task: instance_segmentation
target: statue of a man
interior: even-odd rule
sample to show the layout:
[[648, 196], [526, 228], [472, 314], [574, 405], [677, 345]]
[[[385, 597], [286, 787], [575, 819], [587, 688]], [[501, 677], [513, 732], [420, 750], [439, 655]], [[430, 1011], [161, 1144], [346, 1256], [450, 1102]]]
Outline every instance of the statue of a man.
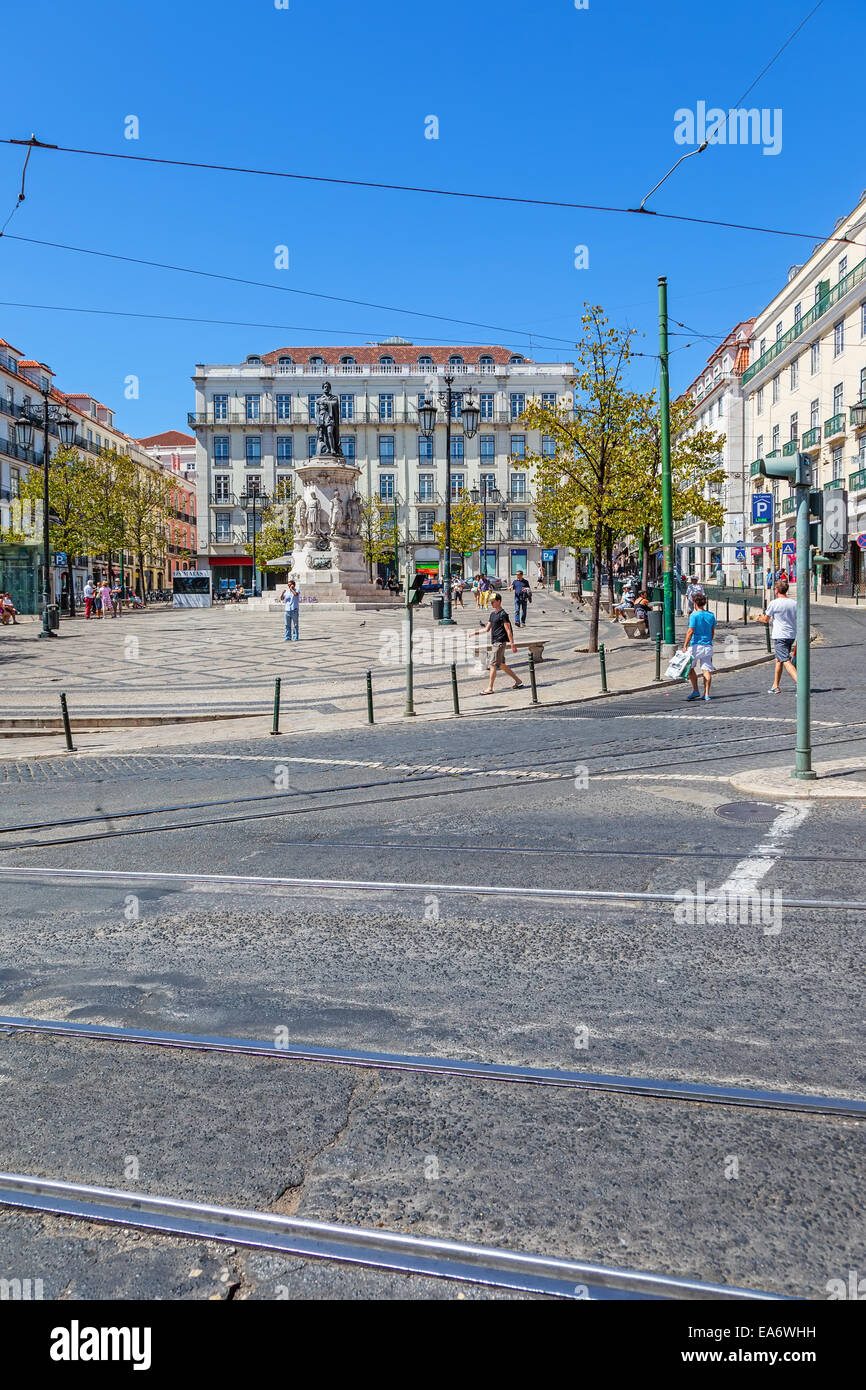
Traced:
[[360, 498], [356, 492], [349, 498], [348, 509], [348, 531], [351, 536], [359, 536], [361, 529], [361, 503]]
[[307, 536], [312, 536], [316, 535], [319, 529], [320, 511], [319, 499], [315, 489], [311, 489], [306, 503], [307, 523]]
[[294, 535], [297, 537], [303, 537], [306, 533], [306, 507], [303, 497], [299, 497], [295, 506], [294, 513]]
[[329, 527], [331, 536], [335, 536], [341, 533], [343, 527], [344, 517], [343, 503], [338, 493], [335, 493], [331, 503], [329, 515]]
[[317, 399], [316, 406], [317, 434], [317, 454], [330, 454], [342, 457], [339, 424], [339, 400], [332, 394], [330, 383], [326, 381], [323, 384], [323, 394]]

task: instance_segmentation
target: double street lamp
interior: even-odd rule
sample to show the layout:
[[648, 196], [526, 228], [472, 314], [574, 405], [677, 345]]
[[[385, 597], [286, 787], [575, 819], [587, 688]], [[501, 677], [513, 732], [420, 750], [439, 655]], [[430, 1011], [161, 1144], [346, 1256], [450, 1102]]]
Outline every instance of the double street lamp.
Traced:
[[[444, 374], [445, 389], [436, 392], [445, 410], [446, 440], [445, 457], [445, 534], [443, 588], [443, 612], [442, 623], [453, 624], [451, 586], [451, 423], [455, 397], [452, 391], [454, 375]], [[424, 437], [433, 439], [436, 424], [437, 406], [429, 396], [419, 402], [418, 410], [420, 430]], [[461, 414], [464, 438], [471, 438], [476, 434], [480, 418], [479, 406], [471, 398], [462, 403]]]
[[487, 546], [488, 536], [487, 511], [488, 501], [494, 508], [501, 502], [501, 493], [495, 485], [489, 485], [486, 476], [482, 475], [480, 479], [480, 488], [471, 488], [471, 495], [473, 503], [477, 505], [480, 499], [483, 509], [483, 539], [480, 554], [480, 567], [482, 575], [487, 575]]
[[263, 514], [271, 504], [271, 498], [254, 486], [240, 496], [240, 505], [245, 512], [252, 515], [252, 555], [253, 577], [253, 596], [258, 597], [258, 591], [256, 561], [256, 538], [257, 532], [256, 521], [257, 515]]
[[17, 443], [27, 452], [33, 445], [34, 426], [41, 425], [43, 432], [43, 575], [42, 598], [42, 629], [39, 635], [42, 639], [56, 636], [50, 625], [50, 550], [49, 469], [50, 457], [49, 426], [56, 425], [62, 447], [71, 447], [75, 441], [75, 422], [67, 410], [61, 415], [59, 407], [49, 405], [49, 391], [42, 391], [43, 400], [41, 412], [38, 408], [24, 406], [20, 417], [15, 422]]

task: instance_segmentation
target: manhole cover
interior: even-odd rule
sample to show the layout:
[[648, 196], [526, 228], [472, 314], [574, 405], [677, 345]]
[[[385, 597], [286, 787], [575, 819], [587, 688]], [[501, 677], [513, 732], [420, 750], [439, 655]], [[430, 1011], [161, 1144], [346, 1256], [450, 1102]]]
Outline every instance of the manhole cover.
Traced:
[[720, 818], [736, 822], [767, 824], [775, 820], [779, 813], [778, 807], [773, 804], [741, 802], [723, 804], [714, 811]]

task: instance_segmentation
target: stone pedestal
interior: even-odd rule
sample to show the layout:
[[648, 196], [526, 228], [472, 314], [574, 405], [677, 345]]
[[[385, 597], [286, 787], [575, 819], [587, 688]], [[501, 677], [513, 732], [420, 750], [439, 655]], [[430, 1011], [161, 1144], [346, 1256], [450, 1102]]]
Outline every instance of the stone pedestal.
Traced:
[[360, 501], [355, 488], [361, 470], [341, 456], [321, 454], [296, 467], [295, 472], [303, 488], [301, 506], [296, 502], [294, 519], [295, 533], [290, 574], [298, 585], [303, 601], [342, 607], [390, 607], [396, 602], [393, 597], [370, 582], [360, 534]]

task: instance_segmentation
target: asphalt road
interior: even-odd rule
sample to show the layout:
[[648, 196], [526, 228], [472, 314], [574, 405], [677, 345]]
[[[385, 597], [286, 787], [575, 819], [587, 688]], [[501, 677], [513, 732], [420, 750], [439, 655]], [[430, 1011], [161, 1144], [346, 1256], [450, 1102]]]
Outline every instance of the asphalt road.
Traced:
[[[750, 802], [727, 783], [734, 770], [791, 763], [794, 696], [768, 697], [765, 666], [718, 678], [710, 704], [685, 704], [679, 688], [572, 708], [229, 744], [168, 754], [0, 764], [0, 870], [40, 869], [38, 878], [5, 873], [0, 933], [0, 1013], [268, 1039], [281, 1027], [298, 1042], [863, 1096], [862, 940], [865, 896], [862, 807], [856, 802], [814, 803], [792, 821], [783, 803]], [[169, 1054], [117, 1044], [0, 1036], [0, 1077], [5, 1103], [0, 1168], [121, 1187], [132, 1155], [144, 1190], [471, 1240], [821, 1298], [828, 1279], [845, 1276], [862, 1251], [862, 1125], [849, 1121], [248, 1058]], [[486, 1297], [480, 1290], [109, 1229], [0, 1211], [0, 1275], [42, 1277], [48, 1297]], [[813, 661], [816, 758], [866, 758], [866, 718], [860, 693], [866, 615], [822, 610]], [[665, 898], [639, 902], [626, 895], [712, 892], [745, 871], [767, 895], [764, 916], [741, 922], [684, 922]], [[298, 889], [190, 881], [190, 874], [328, 879]], [[532, 888], [621, 894], [605, 900], [521, 895]], [[110, 880], [52, 878], [70, 867], [118, 874]], [[153, 883], [139, 876], [156, 870], [179, 878]], [[772, 894], [817, 905], [781, 907]]]

